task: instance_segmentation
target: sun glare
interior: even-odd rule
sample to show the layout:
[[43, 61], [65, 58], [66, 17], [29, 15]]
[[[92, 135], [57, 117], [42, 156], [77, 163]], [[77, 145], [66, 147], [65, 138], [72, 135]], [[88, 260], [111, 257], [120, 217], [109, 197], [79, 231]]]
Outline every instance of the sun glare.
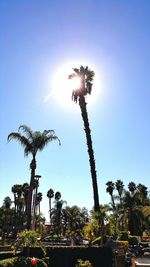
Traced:
[[[45, 97], [45, 102], [47, 102], [51, 97], [55, 99], [59, 104], [64, 106], [64, 108], [68, 108], [73, 107], [74, 109], [75, 104], [72, 100], [71, 98], [72, 94], [72, 91], [79, 88], [81, 82], [79, 77], [75, 77], [71, 79], [69, 79], [69, 75], [73, 73], [73, 68], [76, 67], [78, 68], [81, 64], [82, 63], [77, 64], [71, 63], [72, 64], [67, 64], [60, 67], [55, 73], [52, 80], [51, 85], [52, 90], [51, 90], [50, 94]], [[95, 101], [98, 90], [97, 89], [98, 87], [97, 78], [96, 76], [94, 77], [93, 90], [91, 96], [87, 97], [87, 101], [89, 104], [93, 103], [93, 101], [94, 99]], [[84, 66], [88, 65], [90, 69], [96, 71], [96, 70], [87, 64], [83, 64]]]
[[59, 104], [65, 105], [69, 105], [71, 101], [72, 90], [76, 88], [80, 85], [79, 80], [80, 79], [75, 78], [71, 80], [68, 77], [72, 70], [67, 66], [62, 66], [61, 68], [57, 70], [54, 76], [52, 84], [52, 88], [53, 94], [55, 99], [61, 103]]

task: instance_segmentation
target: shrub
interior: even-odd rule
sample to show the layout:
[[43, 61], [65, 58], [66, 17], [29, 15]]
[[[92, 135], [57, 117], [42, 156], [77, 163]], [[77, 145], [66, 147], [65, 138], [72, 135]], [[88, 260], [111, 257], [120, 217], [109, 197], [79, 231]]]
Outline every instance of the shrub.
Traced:
[[14, 253], [16, 253], [19, 249], [23, 249], [25, 246], [27, 249], [27, 256], [31, 255], [30, 254], [30, 248], [33, 247], [40, 246], [43, 251], [44, 254], [46, 254], [46, 252], [45, 247], [41, 241], [38, 241], [39, 234], [37, 232], [28, 230], [23, 230], [25, 231], [20, 232], [18, 236], [18, 238], [14, 245]]
[[85, 261], [81, 259], [80, 258], [77, 262], [76, 267], [92, 267], [92, 266], [89, 260], [85, 260]]
[[0, 260], [0, 267], [13, 267], [14, 265], [14, 259], [16, 258], [12, 258], [8, 259]]
[[[31, 267], [31, 259], [33, 258], [27, 257], [28, 258], [22, 257], [16, 257], [14, 258], [2, 260], [0, 262], [0, 267]], [[35, 266], [40, 267], [47, 267], [47, 265], [43, 260], [39, 259], [37, 259], [37, 265]]]
[[[31, 266], [31, 259], [33, 258], [27, 257], [28, 258], [22, 257], [18, 257], [14, 262], [14, 267], [20, 267], [24, 266], [29, 267]], [[36, 266], [39, 267], [47, 267], [47, 265], [43, 260], [39, 259], [37, 259], [37, 263]]]
[[91, 262], [92, 266], [98, 266], [101, 262], [101, 266], [110, 267], [112, 263], [112, 250], [111, 248], [101, 247], [83, 247], [79, 246], [81, 247], [51, 247], [47, 248], [47, 255], [49, 258], [49, 266], [58, 267], [58, 266], [65, 267], [69, 267], [76, 266], [77, 262], [78, 259], [82, 259], [84, 261], [88, 260]]

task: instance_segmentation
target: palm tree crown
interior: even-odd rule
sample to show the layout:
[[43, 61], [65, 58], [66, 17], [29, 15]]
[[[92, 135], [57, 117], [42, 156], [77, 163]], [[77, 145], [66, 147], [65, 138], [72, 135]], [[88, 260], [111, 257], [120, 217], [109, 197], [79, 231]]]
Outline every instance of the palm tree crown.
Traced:
[[69, 75], [69, 79], [72, 79], [76, 77], [79, 77], [81, 81], [81, 87], [74, 90], [73, 89], [72, 96], [72, 100], [76, 102], [80, 99], [80, 97], [84, 96], [84, 98], [87, 94], [91, 94], [92, 88], [92, 82], [95, 74], [94, 71], [90, 70], [87, 65], [86, 67], [80, 66], [80, 68], [79, 69], [75, 68], [73, 68], [74, 73]]
[[[24, 155], [27, 156], [30, 154], [31, 154], [34, 156], [36, 156], [37, 150], [42, 151], [48, 143], [54, 140], [58, 140], [60, 145], [60, 141], [58, 138], [55, 134], [54, 130], [44, 130], [42, 133], [38, 131], [33, 132], [31, 128], [30, 128], [26, 125], [21, 125], [18, 130], [19, 132], [13, 132], [9, 134], [7, 140], [10, 141], [13, 139], [15, 139], [21, 143], [21, 144], [24, 148]], [[25, 135], [20, 134], [20, 130], [22, 130]]]

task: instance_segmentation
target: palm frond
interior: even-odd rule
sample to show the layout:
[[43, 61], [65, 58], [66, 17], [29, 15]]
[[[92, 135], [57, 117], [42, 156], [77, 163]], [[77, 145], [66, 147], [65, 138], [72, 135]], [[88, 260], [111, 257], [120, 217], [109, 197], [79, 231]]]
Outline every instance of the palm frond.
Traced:
[[33, 137], [32, 144], [32, 148], [35, 154], [38, 150], [42, 151], [48, 143], [54, 141], [54, 140], [58, 140], [60, 146], [61, 143], [59, 139], [54, 133], [55, 133], [54, 130], [46, 130], [42, 133], [38, 131], [34, 132]]
[[18, 129], [18, 131], [22, 130], [27, 136], [28, 138], [32, 139], [33, 137], [33, 132], [31, 128], [26, 125], [20, 125]]
[[67, 77], [70, 79], [72, 79], [76, 77], [80, 77], [81, 81], [81, 83], [80, 88], [77, 89], [72, 91], [72, 100], [77, 103], [79, 100], [81, 96], [86, 96], [87, 94], [91, 94], [92, 90], [92, 86], [93, 86], [92, 82], [95, 74], [94, 71], [91, 70], [87, 67], [89, 66], [83, 66], [81, 65], [79, 69], [77, 68], [73, 68], [74, 72]]
[[46, 135], [50, 134], [55, 135], [55, 131], [53, 130], [45, 130], [44, 129], [43, 134]]
[[88, 81], [92, 82], [94, 78], [95, 75], [94, 71], [88, 70], [86, 73], [86, 77], [87, 81]]
[[92, 88], [92, 83], [88, 81], [87, 83], [86, 81], [87, 87], [86, 85], [87, 89], [88, 94], [91, 94]]
[[19, 133], [13, 132], [9, 134], [7, 138], [8, 143], [9, 142], [13, 139], [19, 140], [20, 142], [21, 135]]
[[72, 79], [78, 76], [76, 75], [78, 74], [72, 73], [74, 74], [70, 74], [68, 77], [68, 79]]
[[[29, 155], [28, 154], [31, 147], [31, 146], [28, 139], [24, 136], [20, 135], [20, 133], [13, 132], [9, 134], [7, 138], [8, 143], [9, 142], [14, 139], [20, 142], [21, 145], [25, 148], [24, 151], [25, 156]], [[27, 152], [26, 150], [28, 150], [28, 153]]]
[[25, 147], [24, 151], [24, 155], [27, 156], [31, 153], [32, 153], [33, 149], [32, 145], [30, 143], [29, 145]]
[[77, 68], [73, 68], [73, 71], [78, 75], [80, 75], [80, 70]]

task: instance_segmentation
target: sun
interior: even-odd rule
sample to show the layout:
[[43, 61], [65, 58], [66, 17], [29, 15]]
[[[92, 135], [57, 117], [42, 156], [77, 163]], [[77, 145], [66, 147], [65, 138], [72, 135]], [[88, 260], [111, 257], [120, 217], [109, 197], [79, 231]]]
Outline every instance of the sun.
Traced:
[[[72, 100], [72, 91], [76, 89], [80, 88], [81, 82], [81, 81], [79, 77], [72, 78], [74, 79], [69, 79], [69, 75], [73, 73], [74, 73], [73, 68], [75, 67], [80, 68], [78, 67], [82, 64], [77, 62], [73, 63], [74, 62], [66, 64], [65, 64], [61, 66], [56, 70], [54, 70], [53, 78], [50, 82], [51, 91], [45, 98], [44, 102], [48, 102], [49, 99], [52, 98], [60, 105], [64, 107], [65, 109], [72, 108], [70, 109], [75, 108], [75, 104]], [[96, 74], [94, 78], [93, 89], [92, 93], [86, 100], [89, 105], [93, 104], [93, 103], [97, 97], [98, 87], [98, 81], [97, 76]], [[86, 64], [82, 63], [83, 67], [88, 65], [90, 69], [95, 71], [95, 68], [94, 68], [88, 64]]]
[[67, 105], [72, 104], [71, 98], [72, 94], [72, 91], [79, 88], [80, 86], [80, 78], [78, 77], [71, 79], [68, 78], [69, 74], [73, 73], [73, 70], [71, 66], [69, 65], [63, 65], [56, 71], [54, 77], [53, 76], [52, 87], [53, 95], [56, 100], [60, 102], [59, 103], [63, 105]]

